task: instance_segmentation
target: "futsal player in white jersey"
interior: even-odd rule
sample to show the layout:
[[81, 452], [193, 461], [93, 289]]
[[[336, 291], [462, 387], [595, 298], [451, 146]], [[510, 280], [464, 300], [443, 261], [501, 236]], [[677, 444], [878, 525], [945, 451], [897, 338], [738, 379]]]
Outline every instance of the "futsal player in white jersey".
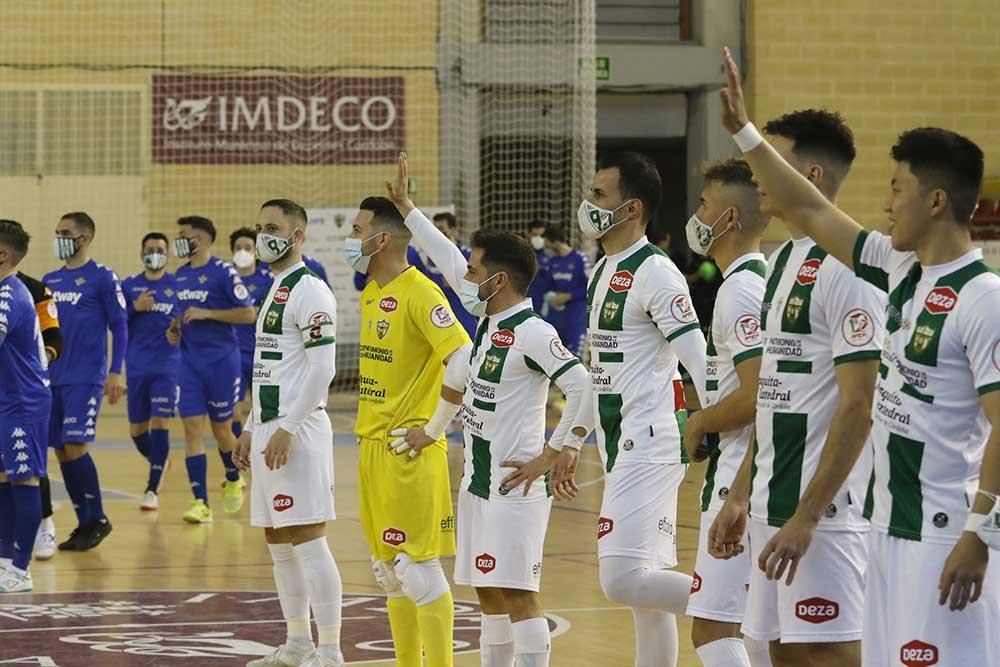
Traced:
[[[305, 209], [291, 200], [277, 199], [265, 202], [258, 215], [256, 253], [272, 270], [275, 279], [262, 303], [256, 323], [252, 386], [252, 409], [239, 440], [234, 460], [244, 469], [252, 469], [251, 525], [263, 528], [274, 565], [275, 582], [287, 628], [287, 640], [268, 656], [248, 663], [248, 667], [286, 666], [337, 667], [344, 664], [339, 645], [341, 618], [342, 584], [338, 568], [326, 542], [326, 522], [335, 519], [332, 426], [325, 410], [329, 385], [335, 376], [335, 335], [336, 301], [328, 286], [305, 266], [300, 257], [307, 223]], [[311, 607], [318, 629], [318, 649], [313, 646], [309, 612]]]
[[[583, 442], [567, 434], [580, 408], [589, 376], [580, 361], [563, 346], [555, 329], [536, 314], [526, 293], [536, 271], [535, 252], [524, 238], [507, 232], [482, 229], [473, 234], [469, 259], [417, 209], [407, 195], [408, 169], [405, 153], [400, 156], [397, 178], [387, 184], [389, 197], [395, 202], [417, 246], [430, 257], [470, 313], [480, 318], [464, 370], [462, 415], [465, 444], [465, 467], [459, 491], [455, 582], [475, 588], [482, 608], [481, 665], [489, 667], [543, 667], [549, 664], [550, 632], [539, 601], [543, 549], [552, 496], [548, 483], [531, 483], [555, 466], [558, 479], [553, 480], [559, 497], [571, 498], [575, 493], [571, 473]], [[546, 444], [545, 411], [550, 382], [554, 382], [567, 396], [562, 418]], [[433, 442], [422, 427], [396, 433], [399, 452]]]
[[707, 165], [703, 172], [704, 184], [698, 209], [686, 223], [687, 244], [697, 253], [714, 258], [724, 276], [718, 292], [707, 339], [706, 368], [706, 405], [689, 417], [685, 435], [686, 450], [696, 460], [709, 459], [701, 495], [701, 521], [693, 584], [686, 614], [692, 617], [692, 641], [705, 667], [746, 667], [770, 664], [767, 644], [747, 638], [745, 647], [740, 629], [746, 602], [751, 565], [748, 552], [728, 560], [716, 559], [708, 553], [708, 530], [727, 496], [748, 449], [752, 435], [761, 358], [763, 352], [760, 317], [765, 285], [766, 262], [759, 249], [761, 235], [770, 217], [760, 211], [759, 195], [749, 167], [743, 160], [731, 159]]
[[[972, 245], [969, 225], [982, 185], [983, 153], [972, 141], [952, 131], [920, 127], [903, 133], [890, 152], [895, 163], [886, 207], [890, 235], [868, 231], [811, 188], [748, 121], [737, 68], [727, 52], [728, 86], [724, 92], [723, 124], [735, 137], [762, 188], [775, 198], [772, 206], [865, 280], [888, 294], [886, 337], [879, 368], [871, 438], [874, 454], [874, 471], [864, 509], [872, 524], [866, 585], [863, 660], [866, 665], [1000, 665], [1000, 570], [977, 531], [1000, 490], [1000, 295], [1000, 277], [982, 261], [982, 252]], [[771, 558], [777, 577], [795, 557], [778, 548]]]
[[632, 608], [635, 624], [637, 665], [676, 665], [678, 642], [675, 614], [684, 614], [692, 581], [691, 576], [667, 571], [676, 565], [676, 503], [687, 460], [682, 441], [686, 410], [677, 360], [689, 371], [701, 396], [705, 390], [705, 341], [692, 305], [686, 279], [666, 255], [646, 239], [645, 230], [659, 202], [662, 186], [654, 163], [637, 153], [625, 153], [600, 159], [589, 196], [578, 209], [578, 225], [587, 238], [599, 239], [606, 254], [595, 266], [588, 289], [588, 335], [591, 357], [588, 407], [572, 429], [580, 434], [594, 427], [605, 472], [605, 485], [598, 527], [599, 572], [602, 589], [609, 600]]

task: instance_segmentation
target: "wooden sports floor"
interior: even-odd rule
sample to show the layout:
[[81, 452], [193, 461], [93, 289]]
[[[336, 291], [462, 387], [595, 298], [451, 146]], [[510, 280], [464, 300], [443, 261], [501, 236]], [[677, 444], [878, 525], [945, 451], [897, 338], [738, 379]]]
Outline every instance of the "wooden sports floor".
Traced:
[[[284, 640], [284, 628], [274, 589], [270, 561], [261, 530], [249, 527], [249, 501], [237, 516], [224, 516], [221, 507], [222, 468], [212, 443], [208, 445], [210, 500], [216, 512], [213, 525], [187, 525], [179, 519], [189, 500], [179, 421], [172, 425], [172, 468], [166, 475], [159, 512], [145, 513], [137, 510], [145, 479], [145, 463], [131, 445], [123, 406], [104, 406], [98, 425], [98, 438], [93, 450], [114, 531], [96, 550], [80, 553], [60, 552], [50, 561], [33, 563], [34, 593], [0, 597], [0, 664], [43, 665], [54, 667], [141, 665], [242, 665]], [[631, 612], [604, 599], [597, 579], [596, 529], [602, 486], [598, 451], [590, 444], [585, 448], [578, 476], [583, 492], [572, 504], [554, 504], [546, 542], [542, 595], [554, 635], [551, 664], [558, 667], [586, 665], [629, 666], [634, 660]], [[331, 526], [327, 537], [344, 579], [345, 603], [342, 643], [349, 664], [392, 664], [391, 645], [383, 598], [372, 577], [357, 514], [357, 449], [352, 439], [353, 409], [345, 395], [333, 396], [337, 520]], [[690, 467], [680, 497], [678, 521], [680, 571], [691, 572], [696, 549], [698, 522], [697, 498], [705, 466]], [[478, 610], [472, 588], [456, 587], [456, 665], [478, 665]], [[53, 456], [49, 460], [60, 542], [76, 523]], [[680, 619], [680, 666], [699, 665], [689, 639], [690, 622]], [[462, 458], [461, 445], [450, 446], [453, 495], [457, 490]], [[448, 558], [444, 565], [450, 579], [454, 561]]]

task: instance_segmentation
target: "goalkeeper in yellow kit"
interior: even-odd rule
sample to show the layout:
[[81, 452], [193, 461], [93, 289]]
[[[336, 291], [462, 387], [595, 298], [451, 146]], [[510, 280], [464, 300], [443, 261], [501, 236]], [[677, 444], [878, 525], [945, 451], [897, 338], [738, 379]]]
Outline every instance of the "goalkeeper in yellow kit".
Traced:
[[[368, 275], [368, 282], [362, 294], [359, 375], [360, 400], [355, 431], [359, 439], [360, 520], [372, 555], [374, 577], [388, 595], [387, 607], [399, 667], [420, 667], [425, 653], [429, 666], [450, 667], [452, 663], [453, 600], [439, 558], [455, 554], [455, 525], [449, 482], [445, 428], [461, 407], [472, 341], [455, 318], [441, 289], [408, 263], [405, 254], [412, 237], [395, 205], [384, 197], [365, 198], [344, 248], [344, 260], [355, 270]], [[428, 435], [412, 448], [402, 436], [421, 426]]]

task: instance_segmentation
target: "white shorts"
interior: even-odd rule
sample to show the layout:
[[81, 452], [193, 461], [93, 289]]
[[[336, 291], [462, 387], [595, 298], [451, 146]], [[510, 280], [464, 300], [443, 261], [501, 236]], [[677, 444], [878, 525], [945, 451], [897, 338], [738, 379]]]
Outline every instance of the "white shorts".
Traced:
[[606, 476], [601, 512], [597, 528], [599, 558], [610, 556], [626, 556], [645, 560], [653, 570], [676, 567], [676, 517], [678, 492], [687, 468], [684, 464], [662, 464], [640, 463], [626, 466], [620, 462]]
[[1000, 558], [992, 552], [980, 600], [959, 612], [938, 604], [938, 585], [945, 562], [954, 546], [894, 538], [878, 530], [872, 530], [869, 537], [869, 562], [866, 578], [866, 593], [862, 649], [864, 666], [906, 665], [973, 666], [1000, 665], [1000, 640], [996, 631], [1000, 625]]
[[251, 502], [250, 521], [252, 526], [271, 528], [321, 523], [335, 519], [334, 502], [333, 435], [329, 418], [324, 410], [317, 410], [309, 416], [293, 439], [288, 461], [283, 467], [273, 471], [267, 468], [263, 453], [269, 439], [277, 428], [280, 420], [254, 426], [251, 443]]
[[706, 511], [701, 514], [699, 541], [691, 592], [686, 613], [687, 616], [728, 623], [739, 623], [743, 621], [751, 572], [750, 554], [748, 549], [738, 556], [727, 560], [715, 558], [708, 553], [707, 543], [709, 531], [719, 511]]
[[463, 489], [459, 491], [457, 523], [457, 548], [454, 577], [455, 583], [480, 588], [490, 587], [539, 591], [544, 543], [552, 502], [550, 498], [527, 501], [512, 501], [486, 500]]
[[793, 585], [786, 585], [787, 571], [782, 581], [770, 581], [757, 565], [759, 555], [779, 529], [751, 519], [750, 529], [751, 578], [742, 630], [744, 634], [759, 641], [779, 640], [783, 643], [829, 643], [859, 641], [862, 635], [864, 595], [864, 575], [867, 558], [867, 533], [846, 531], [828, 532], [815, 531], [808, 551], [799, 563]]

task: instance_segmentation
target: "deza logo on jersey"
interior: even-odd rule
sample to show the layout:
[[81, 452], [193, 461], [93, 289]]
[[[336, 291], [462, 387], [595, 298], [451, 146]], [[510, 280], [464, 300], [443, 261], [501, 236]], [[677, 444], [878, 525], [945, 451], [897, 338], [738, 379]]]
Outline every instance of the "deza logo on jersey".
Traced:
[[379, 304], [379, 308], [384, 312], [389, 313], [395, 311], [398, 307], [398, 300], [394, 297], [389, 296], [382, 299]]
[[954, 308], [957, 303], [958, 296], [954, 289], [950, 287], [938, 287], [931, 291], [926, 298], [924, 306], [927, 311], [932, 314], [937, 315], [949, 312]]
[[273, 497], [272, 504], [274, 511], [281, 512], [291, 509], [294, 505], [294, 499], [290, 496], [282, 494], [278, 494]]
[[632, 286], [634, 281], [634, 277], [632, 273], [626, 270], [622, 270], [612, 275], [609, 284], [609, 289], [616, 293], [620, 293], [628, 291]]
[[494, 346], [502, 348], [508, 348], [514, 344], [515, 340], [514, 332], [509, 329], [502, 329], [493, 333], [490, 339]]
[[383, 531], [382, 538], [383, 542], [392, 546], [397, 546], [403, 544], [406, 540], [406, 535], [404, 531], [394, 528], [388, 528]]
[[279, 304], [283, 304], [287, 302], [290, 295], [290, 291], [288, 287], [284, 286], [277, 289], [275, 293], [273, 299], [274, 303]]
[[488, 553], [482, 553], [476, 557], [476, 561], [475, 565], [478, 570], [484, 574], [487, 574], [495, 569], [496, 565], [496, 559]]
[[818, 259], [808, 259], [801, 265], [796, 277], [796, 282], [802, 285], [810, 285], [815, 283], [822, 261]]
[[82, 296], [82, 293], [76, 292], [53, 292], [53, 300], [57, 303], [68, 303], [72, 305], [77, 305]]
[[599, 539], [612, 532], [614, 527], [614, 522], [611, 518], [600, 517], [598, 521], [597, 537]]
[[795, 613], [796, 617], [809, 623], [818, 624], [824, 623], [836, 619], [839, 615], [839, 603], [819, 597], [813, 597], [799, 601], [795, 605]]
[[205, 302], [209, 295], [209, 291], [207, 290], [182, 289], [177, 292], [177, 297], [179, 301], [190, 301]]
[[939, 651], [937, 647], [931, 644], [918, 640], [913, 640], [901, 646], [900, 651], [900, 662], [907, 667], [927, 667], [939, 663]]

